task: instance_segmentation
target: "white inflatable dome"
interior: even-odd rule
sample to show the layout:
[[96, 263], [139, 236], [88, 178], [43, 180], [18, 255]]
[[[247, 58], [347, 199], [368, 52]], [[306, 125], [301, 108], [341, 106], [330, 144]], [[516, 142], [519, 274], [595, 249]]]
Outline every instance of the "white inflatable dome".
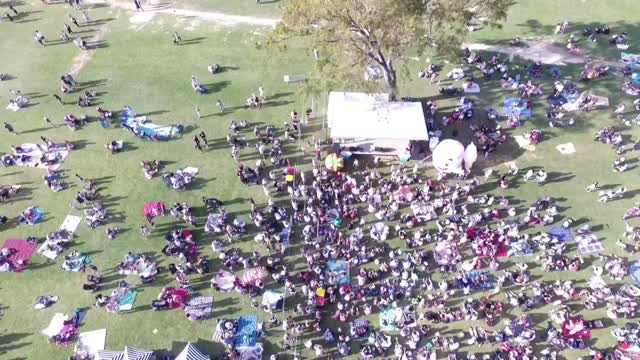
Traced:
[[446, 139], [437, 144], [433, 152], [432, 158], [434, 167], [441, 172], [448, 173], [463, 173], [464, 171], [463, 167], [465, 148], [461, 142], [451, 139]]

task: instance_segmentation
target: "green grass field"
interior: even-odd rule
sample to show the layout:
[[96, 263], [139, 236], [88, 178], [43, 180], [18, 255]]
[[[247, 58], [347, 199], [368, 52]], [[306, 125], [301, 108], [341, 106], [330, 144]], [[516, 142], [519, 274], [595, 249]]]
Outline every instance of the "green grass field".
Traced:
[[[71, 69], [81, 52], [70, 43], [40, 47], [31, 37], [36, 28], [55, 41], [71, 10], [62, 4], [45, 6], [36, 1], [19, 3], [18, 10], [26, 12], [18, 22], [0, 22], [0, 71], [10, 74], [13, 79], [0, 83], [0, 104], [7, 104], [10, 89], [19, 89], [32, 99], [32, 105], [17, 112], [0, 109], [0, 120], [12, 123], [19, 135], [0, 131], [0, 153], [11, 152], [10, 145], [39, 142], [40, 135], [79, 144], [60, 169], [72, 188], [55, 194], [43, 184], [41, 169], [17, 167], [0, 168], [0, 184], [22, 184], [25, 190], [22, 195], [0, 206], [0, 213], [12, 218], [29, 206], [36, 205], [48, 211], [43, 222], [35, 226], [11, 225], [0, 228], [0, 239], [42, 236], [58, 228], [67, 214], [81, 214], [69, 207], [81, 185], [73, 174], [98, 179], [100, 192], [109, 211], [109, 226], [120, 226], [122, 234], [112, 242], [105, 237], [104, 226], [91, 231], [84, 223], [79, 226], [72, 248], [90, 254], [92, 262], [106, 271], [107, 293], [123, 278], [113, 271], [127, 251], [151, 253], [165, 268], [172, 260], [161, 256], [165, 233], [181, 225], [169, 216], [159, 220], [151, 238], [143, 239], [138, 229], [145, 222], [142, 211], [144, 201], [187, 202], [198, 207], [200, 223], [195, 233], [203, 253], [213, 257], [209, 245], [212, 239], [201, 230], [207, 213], [201, 208], [201, 196], [214, 196], [223, 200], [230, 214], [248, 219], [250, 197], [262, 204], [267, 202], [260, 188], [242, 186], [234, 174], [235, 166], [225, 139], [231, 119], [245, 119], [262, 127], [270, 123], [281, 128], [291, 111], [310, 107], [310, 100], [300, 94], [300, 85], [283, 83], [283, 74], [305, 74], [312, 70], [312, 57], [302, 48], [291, 47], [287, 53], [256, 49], [256, 43], [264, 40], [270, 29], [245, 26], [226, 27], [196, 19], [158, 15], [147, 23], [131, 22], [132, 12], [100, 6], [90, 10], [96, 23], [82, 28], [84, 37], [100, 34], [101, 46], [86, 59], [77, 77], [88, 89], [96, 89], [100, 106], [118, 111], [126, 104], [160, 124], [182, 123], [188, 126], [184, 135], [166, 142], [141, 142], [119, 127], [102, 128], [96, 121], [73, 133], [65, 125], [49, 130], [42, 118], [46, 116], [61, 125], [66, 113], [95, 115], [93, 109], [79, 109], [75, 104], [78, 93], [63, 96], [68, 105], [60, 106], [51, 95], [59, 92], [57, 78]], [[153, 312], [149, 305], [163, 287], [178, 285], [168, 273], [152, 284], [141, 286], [135, 308], [129, 313], [114, 314], [92, 307], [94, 295], [81, 290], [85, 275], [61, 271], [61, 256], [54, 262], [36, 255], [26, 272], [0, 274], [0, 359], [64, 359], [73, 349], [51, 346], [41, 333], [55, 312], [71, 313], [76, 307], [91, 307], [80, 332], [107, 327], [107, 349], [118, 350], [127, 344], [175, 354], [189, 340], [213, 356], [222, 354], [224, 346], [210, 341], [216, 321], [190, 322], [180, 310]], [[620, 124], [608, 109], [577, 115], [578, 125], [568, 129], [547, 129], [543, 100], [535, 100], [534, 118], [522, 128], [507, 131], [513, 136], [537, 127], [544, 130], [543, 140], [533, 152], [519, 150], [512, 138], [495, 154], [478, 162], [478, 175], [483, 167], [494, 166], [503, 174], [508, 168], [500, 163], [516, 161], [519, 167], [541, 166], [558, 179], [542, 187], [522, 182], [505, 191], [484, 186], [491, 194], [501, 193], [522, 201], [517, 206], [522, 210], [538, 197], [548, 195], [560, 199], [563, 217], [589, 217], [605, 242], [606, 251], [636, 259], [613, 244], [625, 228], [620, 217], [638, 198], [638, 168], [621, 174], [610, 171], [615, 154], [609, 147], [593, 141], [593, 134], [601, 127]], [[523, 0], [513, 8], [503, 30], [487, 29], [472, 34], [472, 41], [505, 42], [516, 34], [531, 36], [551, 34], [554, 24], [566, 18], [578, 24], [570, 30], [579, 31], [584, 24], [609, 23], [614, 31], [640, 35], [633, 11], [637, 6], [634, 0], [619, 0], [614, 3], [572, 0]], [[194, 187], [181, 193], [167, 189], [159, 178], [144, 179], [139, 161], [161, 159], [167, 171], [190, 165], [201, 169]], [[277, 16], [280, 2], [258, 5], [250, 0], [196, 0], [182, 2], [181, 7], [249, 16]], [[251, 307], [249, 299], [236, 294], [218, 294], [208, 287], [211, 275], [190, 277], [197, 293], [215, 296], [214, 317], [255, 314], [266, 320], [266, 315]], [[408, 78], [403, 81], [402, 96], [434, 96], [440, 109], [450, 109], [455, 100], [436, 96], [437, 88], [414, 76], [424, 61], [407, 60]], [[612, 76], [579, 86], [610, 97], [612, 105], [633, 100], [619, 91], [621, 77]], [[626, 186], [633, 196], [607, 204], [599, 203], [595, 194], [586, 194], [583, 189], [594, 180], [611, 187]], [[500, 110], [503, 98], [511, 93], [499, 88], [494, 81], [483, 85], [477, 108], [492, 106]], [[546, 273], [530, 258], [532, 272], [536, 280], [576, 279], [581, 287], [592, 272], [588, 268], [578, 273]], [[258, 111], [244, 109], [244, 100], [262, 85], [270, 99], [268, 107]], [[282, 331], [272, 328], [264, 342], [268, 354], [282, 352]], [[58, 304], [44, 310], [33, 310], [35, 297], [46, 294], [61, 296]], [[202, 130], [207, 134], [211, 148], [202, 154], [192, 148], [191, 137]], [[615, 61], [619, 55], [603, 42], [589, 48], [590, 54]], [[610, 328], [596, 331], [590, 344], [600, 347], [613, 345]], [[196, 74], [211, 91], [200, 97], [190, 89], [190, 75]], [[110, 140], [125, 140], [128, 150], [112, 156], [102, 146]], [[297, 143], [287, 144], [298, 166], [309, 167], [308, 157], [298, 151]], [[572, 308], [589, 319], [604, 317], [603, 309], [588, 311], [573, 301]], [[254, 244], [251, 234], [237, 244], [244, 252], [267, 250]], [[532, 311], [540, 330], [544, 329], [550, 306]], [[467, 322], [433, 326], [442, 333], [453, 333], [471, 324]], [[567, 141], [575, 144], [577, 153], [565, 157], [554, 148]], [[206, 66], [218, 62], [229, 69], [221, 74], [209, 75]], [[256, 158], [252, 146], [242, 152], [242, 162], [252, 165]], [[171, 33], [178, 30], [187, 44], [177, 47], [171, 44]], [[286, 261], [302, 269], [295, 245]], [[563, 75], [577, 77], [580, 66], [562, 67]], [[620, 128], [635, 142], [640, 135], [638, 128]], [[228, 111], [222, 115], [218, 114], [215, 102], [222, 99]], [[461, 351], [489, 352], [492, 348], [462, 347]], [[216, 270], [222, 265], [218, 259], [211, 260], [211, 269]], [[305, 144], [319, 125], [315, 123], [305, 137]], [[200, 108], [204, 118], [196, 121], [195, 106]], [[578, 352], [566, 352], [566, 359], [576, 359]], [[626, 155], [637, 166], [637, 153]], [[545, 90], [550, 88], [553, 80], [544, 78]], [[313, 354], [301, 349], [303, 358], [313, 358]], [[516, 309], [505, 315], [510, 318], [520, 313]], [[324, 100], [320, 97], [316, 102], [321, 112]], [[391, 246], [401, 247], [399, 240], [391, 240]], [[138, 280], [131, 277], [127, 280], [138, 286]], [[637, 43], [629, 51], [640, 52]], [[566, 36], [553, 38], [564, 43]], [[377, 314], [370, 319], [377, 325]], [[432, 168], [423, 170], [433, 176]], [[572, 243], [571, 253], [578, 252]]]

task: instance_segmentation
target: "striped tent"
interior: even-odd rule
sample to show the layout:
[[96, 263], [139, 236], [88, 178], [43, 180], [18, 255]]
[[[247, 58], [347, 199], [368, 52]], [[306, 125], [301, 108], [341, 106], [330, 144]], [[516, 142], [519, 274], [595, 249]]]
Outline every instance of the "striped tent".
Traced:
[[140, 349], [129, 347], [125, 347], [124, 351], [109, 351], [107, 350], [99, 351], [99, 360], [154, 360], [153, 351], [149, 350]]
[[189, 342], [178, 356], [177, 356], [175, 360], [210, 360], [210, 356], [203, 354], [196, 346]]

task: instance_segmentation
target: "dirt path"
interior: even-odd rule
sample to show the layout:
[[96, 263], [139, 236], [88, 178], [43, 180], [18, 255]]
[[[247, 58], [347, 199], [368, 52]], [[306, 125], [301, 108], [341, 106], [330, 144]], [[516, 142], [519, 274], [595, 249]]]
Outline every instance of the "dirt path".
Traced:
[[[69, 71], [69, 73], [74, 76], [77, 76], [84, 66], [92, 59], [95, 52], [96, 52], [97, 48], [91, 45], [97, 44], [102, 41], [108, 31], [108, 25], [104, 23], [97, 31], [93, 36], [86, 39], [89, 49], [87, 50], [80, 50], [80, 53], [73, 59], [73, 63]], [[75, 46], [74, 44], [69, 46]]]
[[606, 60], [589, 58], [584, 55], [578, 55], [570, 53], [564, 48], [553, 43], [552, 39], [548, 38], [539, 38], [523, 40], [527, 46], [516, 47], [499, 45], [490, 45], [478, 43], [463, 44], [471, 50], [482, 51], [491, 51], [509, 55], [510, 56], [517, 56], [526, 60], [535, 61], [539, 61], [545, 64], [565, 65], [570, 64], [583, 64], [590, 60], [594, 60], [599, 63], [603, 63], [610, 66], [619, 66], [620, 63]]
[[[275, 18], [257, 17], [252, 16], [232, 15], [216, 12], [199, 11], [187, 9], [177, 8], [171, 3], [162, 3], [157, 0], [153, 0], [148, 3], [143, 5], [144, 12], [138, 12], [130, 18], [133, 23], [143, 24], [153, 19], [154, 16], [158, 14], [172, 15], [182, 17], [194, 17], [209, 22], [224, 26], [233, 26], [242, 24], [269, 27], [274, 27], [280, 20]], [[106, 4], [113, 7], [135, 11], [135, 7], [132, 1], [127, 1], [117, 0], [113, 1], [99, 0], [88, 0], [87, 2], [93, 4]]]

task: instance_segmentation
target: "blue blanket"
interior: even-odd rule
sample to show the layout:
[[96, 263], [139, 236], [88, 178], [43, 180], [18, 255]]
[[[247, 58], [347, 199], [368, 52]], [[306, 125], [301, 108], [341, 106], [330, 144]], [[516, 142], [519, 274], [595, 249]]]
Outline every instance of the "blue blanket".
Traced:
[[549, 232], [548, 230], [549, 235], [553, 237], [557, 237], [560, 241], [572, 241], [574, 238], [570, 230], [570, 229], [560, 226], [556, 226], [549, 228]]
[[233, 338], [233, 345], [236, 347], [248, 347], [255, 346], [257, 341], [257, 316], [241, 316], [238, 320], [238, 329], [236, 333]]
[[401, 309], [393, 307], [385, 307], [379, 314], [379, 324], [380, 328], [384, 331], [395, 331], [400, 330], [395, 325], [395, 321], [398, 316], [402, 311]]
[[350, 283], [349, 264], [346, 260], [336, 260], [332, 259], [327, 262], [327, 276], [331, 284], [346, 284]]
[[631, 277], [639, 284], [640, 284], [640, 261], [638, 261], [636, 262], [630, 266], [629, 271]]
[[521, 118], [530, 118], [532, 115], [532, 110], [526, 107], [526, 101], [520, 98], [510, 97], [506, 97], [504, 101], [504, 105], [503, 109], [504, 115], [508, 117], [517, 112], [519, 112]]

